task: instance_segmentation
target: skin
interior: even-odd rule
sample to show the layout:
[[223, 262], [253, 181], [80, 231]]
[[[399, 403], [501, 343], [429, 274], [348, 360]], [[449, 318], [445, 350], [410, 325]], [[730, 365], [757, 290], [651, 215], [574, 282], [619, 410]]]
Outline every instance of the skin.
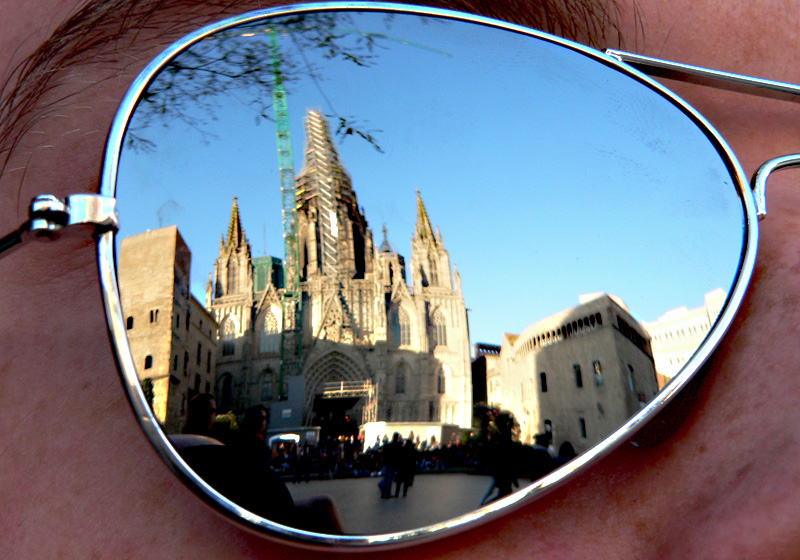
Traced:
[[[800, 206], [799, 171], [783, 171], [768, 186], [769, 217], [761, 223], [760, 253], [750, 288], [733, 327], [706, 367], [702, 383], [693, 387], [680, 414], [684, 420], [668, 440], [649, 448], [621, 447], [561, 489], [481, 527], [440, 540], [390, 551], [362, 553], [363, 558], [780, 558], [800, 557], [800, 436], [794, 426], [800, 425], [797, 329]], [[0, 447], [0, 524], [3, 534], [0, 555], [9, 558], [321, 558], [338, 554], [297, 548], [246, 532], [205, 507], [166, 467], [150, 446], [134, 418], [120, 383], [108, 338], [96, 269], [95, 245], [88, 230], [81, 230], [55, 243], [34, 243], [0, 260], [0, 292], [4, 306], [0, 321], [0, 402], [3, 438]], [[800, 57], [798, 29], [789, 14], [797, 13], [793, 0], [724, 4], [708, 0], [644, 1], [637, 5], [639, 21], [630, 5], [622, 4], [621, 23], [628, 51], [800, 84]], [[104, 138], [122, 93], [145, 62], [178, 36], [161, 29], [144, 32], [135, 46], [119, 45], [127, 69], [111, 79], [102, 65], [87, 66], [66, 81], [76, 92], [72, 102], [36, 126], [44, 135], [26, 135], [0, 182], [0, 232], [12, 231], [23, 221], [28, 201], [42, 191], [59, 195], [96, 190]], [[767, 158], [800, 151], [800, 105], [669, 83], [713, 123], [736, 151], [748, 176]], [[0, 26], [0, 71], [5, 73], [50, 35], [75, 6], [65, 0], [30, 0], [4, 5]], [[193, 11], [195, 21], [218, 19], [199, 7]], [[241, 2], [236, 11], [262, 6]]]

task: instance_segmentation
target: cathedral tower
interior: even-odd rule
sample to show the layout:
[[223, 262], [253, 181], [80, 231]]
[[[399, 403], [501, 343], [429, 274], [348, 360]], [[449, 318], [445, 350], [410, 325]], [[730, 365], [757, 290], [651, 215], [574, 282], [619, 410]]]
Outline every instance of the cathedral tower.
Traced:
[[304, 165], [297, 179], [298, 215], [298, 230], [300, 242], [301, 264], [303, 279], [308, 279], [318, 274], [324, 274], [331, 278], [363, 278], [368, 271], [368, 256], [372, 251], [372, 240], [367, 221], [359, 207], [350, 177], [339, 159], [338, 153], [332, 141], [326, 120], [319, 112], [309, 111], [306, 118], [306, 144]]
[[[304, 164], [297, 178], [297, 216], [303, 304], [302, 363], [301, 374], [284, 380], [279, 374], [281, 367], [279, 347], [281, 316], [279, 274], [265, 275], [254, 284], [254, 273], [275, 265], [276, 259], [264, 264], [251, 257], [236, 201], [208, 291], [208, 301], [220, 326], [221, 345], [217, 365], [219, 403], [233, 402], [231, 409], [238, 413], [255, 404], [264, 404], [270, 411], [270, 426], [276, 429], [304, 425], [328, 425], [346, 413], [360, 421], [425, 422], [457, 424], [465, 428], [471, 425], [471, 396], [469, 348], [466, 312], [457, 271], [453, 271], [440, 234], [433, 229], [419, 191], [417, 195], [417, 223], [412, 239], [411, 287], [406, 278], [406, 263], [402, 255], [389, 243], [385, 229], [382, 246], [375, 248], [364, 211], [359, 207], [352, 180], [339, 159], [327, 122], [318, 111], [309, 111], [305, 121], [306, 137]], [[369, 388], [370, 402], [356, 396], [334, 402], [324, 396], [332, 385]], [[275, 386], [283, 381], [285, 391]]]

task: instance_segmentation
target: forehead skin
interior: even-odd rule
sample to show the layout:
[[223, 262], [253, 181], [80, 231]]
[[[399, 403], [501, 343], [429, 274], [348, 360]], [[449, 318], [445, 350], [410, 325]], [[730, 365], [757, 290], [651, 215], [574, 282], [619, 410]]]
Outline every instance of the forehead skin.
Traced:
[[[625, 445], [565, 487], [494, 522], [456, 536], [395, 551], [361, 554], [362, 558], [775, 558], [793, 558], [800, 549], [800, 436], [794, 427], [800, 424], [796, 309], [800, 308], [797, 264], [800, 253], [800, 172], [787, 171], [769, 184], [769, 216], [762, 224], [758, 264], [740, 315], [707, 369], [703, 384], [692, 393], [683, 423], [668, 441], [646, 450]], [[109, 344], [97, 278], [94, 243], [86, 232], [53, 243], [32, 245], [0, 260], [0, 288], [4, 310], [0, 318], [0, 405], [3, 439], [0, 454], [2, 556], [13, 558], [318, 558], [336, 555], [279, 544], [241, 530], [203, 506], [166, 468], [147, 442], [124, 397]], [[31, 197], [46, 191], [61, 195], [96, 190], [104, 138], [117, 104], [133, 76], [158, 50], [177, 37], [184, 22], [217, 19], [219, 10], [201, 2], [189, 9], [186, 4], [171, 9], [135, 38], [120, 39], [116, 58], [74, 66], [45, 102], [70, 94], [22, 137], [0, 181], [0, 234], [17, 228]], [[726, 4], [724, 11], [712, 0], [641, 1], [634, 7], [623, 3], [619, 12], [629, 51], [797, 83], [800, 79], [800, 52], [781, 46], [799, 44], [796, 22], [784, 16], [797, 10], [792, 0]], [[800, 106], [668, 83], [706, 115], [735, 149], [749, 175], [766, 158], [800, 150]], [[75, 7], [61, 0], [34, 0], [4, 6], [0, 30], [0, 71], [7, 73], [41, 44]], [[509, 15], [524, 18], [525, 1]], [[265, 5], [238, 2], [238, 11]]]

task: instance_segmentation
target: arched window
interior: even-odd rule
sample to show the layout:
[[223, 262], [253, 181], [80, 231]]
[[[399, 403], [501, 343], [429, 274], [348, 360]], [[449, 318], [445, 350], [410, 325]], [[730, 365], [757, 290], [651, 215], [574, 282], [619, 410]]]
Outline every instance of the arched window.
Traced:
[[144, 365], [144, 369], [148, 369], [152, 368], [153, 363], [153, 359], [152, 355], [149, 355], [145, 357]]
[[442, 313], [438, 310], [434, 313], [433, 320], [433, 346], [447, 346], [447, 335], [446, 322]]
[[232, 356], [235, 352], [235, 326], [234, 322], [231, 318], [227, 318], [224, 322], [221, 330], [222, 332], [222, 356]]
[[540, 375], [540, 389], [542, 393], [544, 393], [548, 391], [547, 382], [547, 377], [545, 372], [541, 372]]
[[406, 387], [406, 375], [409, 368], [407, 364], [403, 363], [398, 366], [395, 376], [395, 394], [401, 394], [405, 393]]
[[132, 316], [128, 316], [126, 322], [126, 328], [127, 330], [131, 330], [133, 328], [134, 324], [134, 319]]
[[574, 364], [573, 367], [576, 386], [578, 388], [582, 388], [583, 386], [582, 376], [582, 372], [579, 364]]
[[629, 383], [631, 392], [635, 393], [638, 391], [637, 390], [633, 367], [629, 364], [627, 366], [628, 371]]
[[233, 400], [233, 390], [232, 377], [230, 373], [223, 373], [217, 380], [216, 392], [217, 408], [219, 413], [226, 413], [231, 411]]
[[437, 394], [444, 394], [446, 391], [446, 380], [444, 371], [440, 369], [437, 376]]
[[262, 377], [261, 398], [262, 401], [269, 401], [273, 400], [274, 396], [274, 391], [275, 375], [270, 369], [266, 369], [263, 373]]
[[278, 319], [273, 311], [270, 309], [266, 311], [264, 316], [260, 340], [260, 352], [278, 352], [280, 349], [280, 331]]
[[228, 281], [227, 290], [228, 293], [238, 293], [239, 289], [238, 274], [238, 269], [236, 261], [233, 257], [228, 261], [227, 268], [227, 277]]
[[603, 378], [601, 363], [596, 359], [593, 363], [594, 374], [595, 380], [595, 384], [598, 386], [603, 386], [604, 383]]
[[438, 286], [439, 284], [438, 278], [437, 263], [434, 255], [429, 255], [429, 262], [430, 280], [429, 284], [432, 286]]
[[393, 340], [395, 346], [411, 345], [411, 336], [410, 319], [407, 311], [401, 307], [395, 310], [392, 314], [392, 319], [391, 323]]

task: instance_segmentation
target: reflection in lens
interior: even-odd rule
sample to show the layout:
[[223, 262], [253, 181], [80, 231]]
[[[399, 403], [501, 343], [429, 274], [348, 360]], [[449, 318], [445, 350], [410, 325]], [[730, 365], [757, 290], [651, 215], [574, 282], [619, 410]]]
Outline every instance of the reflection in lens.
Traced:
[[377, 534], [418, 528], [458, 516], [523, 487], [600, 442], [644, 406], [693, 354], [713, 326], [736, 275], [742, 241], [742, 207], [724, 162], [706, 136], [673, 104], [620, 72], [556, 44], [483, 26], [412, 16], [331, 12], [230, 28], [185, 50], [154, 79], [132, 116], [121, 157], [117, 196], [124, 216], [117, 268], [130, 348], [148, 403], [178, 452], [214, 488], [244, 508], [279, 523], [323, 533]]

